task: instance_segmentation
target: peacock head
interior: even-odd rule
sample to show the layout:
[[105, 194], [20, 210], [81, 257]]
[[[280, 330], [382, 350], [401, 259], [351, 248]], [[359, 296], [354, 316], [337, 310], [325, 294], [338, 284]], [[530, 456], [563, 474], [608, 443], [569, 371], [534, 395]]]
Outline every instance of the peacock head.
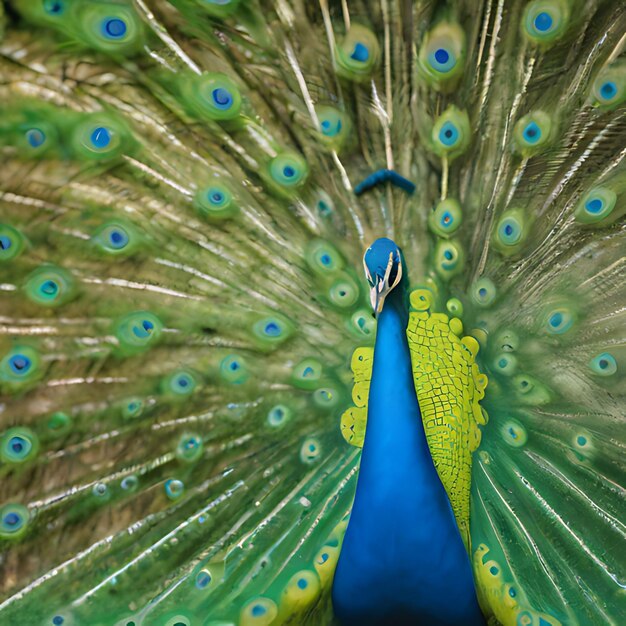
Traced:
[[381, 312], [387, 295], [399, 284], [402, 278], [402, 255], [399, 247], [389, 238], [379, 238], [366, 250], [363, 260], [366, 277], [370, 286], [370, 299], [375, 317]]

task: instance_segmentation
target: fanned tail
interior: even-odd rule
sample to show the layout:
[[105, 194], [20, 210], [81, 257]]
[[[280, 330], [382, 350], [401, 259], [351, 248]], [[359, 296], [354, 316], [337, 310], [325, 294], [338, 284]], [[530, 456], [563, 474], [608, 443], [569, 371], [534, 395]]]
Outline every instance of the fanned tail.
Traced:
[[[480, 347], [471, 385], [489, 380], [482, 403], [488, 418], [472, 406], [471, 456], [470, 537], [477, 585], [486, 616], [505, 625], [620, 624], [624, 616], [623, 503], [624, 302], [625, 120], [624, 8], [614, 3], [555, 0], [519, 2], [265, 2], [12, 0], [0, 18], [0, 149], [0, 380], [2, 432], [0, 451], [1, 622], [65, 624], [328, 624], [333, 618], [328, 594], [354, 487], [359, 452], [342, 439], [340, 416], [350, 404], [350, 356], [356, 346], [371, 347], [376, 327], [358, 271], [364, 246], [384, 233], [401, 244], [412, 283], [432, 306], [427, 318], [447, 310], [450, 330]], [[349, 440], [364, 427], [362, 416], [343, 430]]]

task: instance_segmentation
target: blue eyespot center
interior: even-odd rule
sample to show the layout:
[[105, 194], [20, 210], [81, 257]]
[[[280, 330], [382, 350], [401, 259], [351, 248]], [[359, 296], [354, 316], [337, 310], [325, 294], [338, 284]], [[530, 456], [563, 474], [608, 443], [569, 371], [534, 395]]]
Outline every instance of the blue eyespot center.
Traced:
[[454, 145], [457, 141], [459, 136], [459, 132], [455, 125], [450, 122], [446, 122], [442, 127], [439, 133], [439, 139], [444, 145], [449, 147]]
[[64, 3], [59, 0], [44, 0], [43, 6], [46, 12], [51, 15], [57, 15], [61, 14], [64, 10]]
[[211, 581], [212, 580], [210, 575], [206, 572], [200, 572], [197, 577], [196, 580], [196, 587], [199, 588], [205, 588]]
[[120, 39], [126, 34], [127, 30], [127, 25], [122, 19], [118, 18], [107, 18], [102, 25], [102, 30], [103, 34], [109, 38], [116, 39]]
[[154, 324], [148, 320], [143, 320], [140, 326], [133, 326], [133, 333], [138, 337], [144, 339], [150, 336], [151, 333], [154, 328]]
[[117, 249], [123, 249], [129, 243], [129, 238], [127, 233], [121, 229], [115, 229], [110, 232], [109, 237], [109, 242], [112, 248]]
[[233, 98], [231, 94], [227, 89], [223, 88], [217, 88], [212, 91], [212, 98], [215, 105], [219, 108], [224, 110], [230, 108], [233, 103]]
[[579, 436], [578, 435], [577, 440], [578, 445], [583, 446], [587, 443], [587, 439], [583, 436]]
[[552, 314], [549, 321], [550, 325], [554, 327], [557, 327], [561, 325], [563, 321], [563, 316], [562, 314], [557, 312], [557, 313]]
[[58, 615], [52, 619], [52, 624], [53, 622], [54, 626], [60, 626], [64, 623], [64, 619], [62, 616]]
[[51, 280], [46, 280], [41, 284], [40, 291], [47, 296], [54, 296], [59, 292], [59, 287], [55, 281]]
[[434, 56], [437, 62], [441, 64], [443, 64], [447, 63], [450, 57], [448, 51], [442, 48], [435, 51]]
[[545, 12], [541, 12], [536, 15], [534, 21], [534, 25], [537, 31], [544, 33], [548, 31], [552, 28], [553, 24], [553, 18], [549, 13]]
[[611, 81], [607, 81], [601, 86], [600, 91], [601, 96], [606, 100], [610, 100], [616, 96], [617, 92], [617, 87], [615, 83]]
[[350, 56], [353, 60], [364, 63], [369, 59], [369, 52], [368, 48], [363, 43], [357, 42], [354, 47], [353, 51]]
[[595, 214], [599, 213], [602, 209], [604, 204], [600, 198], [593, 198], [586, 202], [585, 206], [588, 212]]
[[10, 512], [4, 516], [4, 524], [9, 527], [15, 527], [20, 523], [21, 519], [19, 515], [15, 512]]
[[37, 128], [32, 128], [34, 129], [29, 129], [26, 133], [26, 137], [28, 142], [31, 147], [36, 148], [41, 146], [45, 142], [46, 138], [45, 133], [41, 130]]
[[320, 258], [320, 260], [322, 264], [327, 266], [330, 265], [331, 261], [331, 259], [329, 255], [327, 254], [323, 254]]
[[297, 586], [301, 589], [306, 589], [308, 585], [308, 583], [306, 579], [302, 578], [297, 581]]
[[534, 122], [530, 122], [525, 128], [523, 132], [524, 139], [531, 144], [537, 143], [541, 137], [541, 130], [538, 125]]
[[293, 167], [289, 166], [285, 166], [283, 170], [283, 173], [286, 178], [292, 178], [295, 174], [295, 170]]
[[452, 260], [454, 255], [453, 254], [451, 250], [446, 250], [444, 253], [444, 257], [448, 260]]
[[110, 132], [107, 128], [103, 127], [98, 127], [93, 130], [91, 137], [91, 142], [94, 147], [100, 149], [104, 149], [110, 144], [111, 140], [111, 136]]
[[12, 246], [12, 242], [10, 238], [6, 236], [2, 235], [1, 237], [0, 235], [0, 250], [7, 250]]
[[265, 327], [265, 334], [275, 337], [280, 335], [281, 333], [281, 329], [279, 325], [277, 323], [273, 322], [269, 322]]
[[25, 450], [28, 446], [28, 441], [20, 436], [13, 436], [9, 441], [9, 446], [14, 453], [19, 454]]
[[337, 136], [335, 135], [339, 134], [342, 128], [342, 124], [341, 120], [337, 120], [334, 125], [331, 121], [326, 119], [326, 120], [321, 121], [320, 125], [321, 129], [323, 135], [330, 137]]
[[27, 356], [20, 354], [12, 356], [9, 360], [9, 365], [12, 371], [16, 374], [23, 374], [27, 373], [31, 366], [31, 361]]

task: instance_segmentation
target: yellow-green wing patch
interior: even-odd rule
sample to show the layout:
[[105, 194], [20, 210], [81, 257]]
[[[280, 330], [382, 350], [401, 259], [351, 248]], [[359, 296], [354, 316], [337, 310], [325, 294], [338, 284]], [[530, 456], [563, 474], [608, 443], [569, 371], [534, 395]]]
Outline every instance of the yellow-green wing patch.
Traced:
[[[481, 434], [479, 426], [486, 423], [487, 417], [479, 403], [483, 396], [488, 377], [481, 374], [475, 361], [479, 346], [475, 338], [462, 336], [463, 326], [460, 320], [432, 310], [434, 299], [429, 289], [417, 289], [411, 293], [411, 306], [407, 334], [413, 367], [414, 382], [425, 431], [435, 465], [449, 497], [464, 541], [469, 545], [469, 506], [472, 454], [480, 443]], [[349, 443], [359, 447], [363, 445], [367, 414], [367, 399], [371, 377], [373, 358], [373, 348], [358, 348], [353, 355], [351, 366], [354, 376], [353, 400], [355, 404], [344, 413], [341, 420], [342, 434]]]

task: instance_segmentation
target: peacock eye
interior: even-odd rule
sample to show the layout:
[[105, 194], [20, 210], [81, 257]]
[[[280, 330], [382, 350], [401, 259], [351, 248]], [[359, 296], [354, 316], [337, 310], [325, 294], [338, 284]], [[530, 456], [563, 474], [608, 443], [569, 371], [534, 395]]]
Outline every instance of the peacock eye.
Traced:
[[64, 12], [66, 7], [64, 0], [43, 0], [43, 8], [46, 13], [52, 16], [56, 16], [60, 15]]
[[497, 294], [496, 288], [492, 280], [486, 277], [482, 277], [473, 284], [470, 291], [472, 300], [478, 307], [488, 307], [495, 301]]
[[242, 357], [236, 354], [231, 354], [223, 358], [220, 364], [220, 374], [223, 380], [229, 383], [236, 385], [243, 384], [248, 380], [250, 373], [247, 363]]
[[343, 77], [358, 82], [366, 80], [377, 66], [380, 58], [380, 48], [376, 37], [372, 31], [362, 25], [354, 24], [336, 47], [335, 52], [336, 72]]
[[122, 479], [120, 483], [120, 487], [125, 491], [131, 492], [136, 490], [139, 484], [139, 480], [137, 476], [133, 475], [129, 475]]
[[112, 222], [102, 225], [96, 232], [92, 240], [95, 245], [102, 251], [112, 255], [122, 254], [126, 254], [132, 251], [138, 242], [138, 239], [130, 225], [119, 222]]
[[19, 464], [31, 460], [36, 457], [39, 445], [38, 439], [35, 433], [28, 428], [16, 427], [6, 431], [0, 442], [0, 458], [3, 462], [11, 464]]
[[617, 372], [618, 368], [617, 360], [615, 358], [611, 353], [604, 352], [591, 359], [589, 366], [593, 373], [603, 376], [611, 376]]
[[426, 34], [420, 49], [418, 60], [418, 69], [421, 77], [430, 85], [439, 91], [446, 92], [453, 88], [463, 71], [465, 60], [465, 34], [462, 28], [456, 23], [441, 22]]
[[502, 352], [493, 359], [492, 366], [495, 371], [505, 376], [511, 376], [517, 371], [517, 360], [514, 355]]
[[303, 440], [300, 450], [300, 458], [303, 463], [307, 464], [311, 464], [315, 462], [319, 459], [321, 452], [321, 448], [318, 440], [312, 436]]
[[32, 302], [40, 305], [53, 307], [60, 305], [68, 301], [73, 295], [75, 291], [75, 281], [69, 272], [60, 268], [52, 266], [44, 266], [31, 273], [27, 279], [24, 287], [26, 294]]
[[626, 100], [626, 64], [622, 61], [618, 61], [602, 69], [593, 83], [592, 92], [594, 103], [598, 108], [605, 110], [611, 110]]
[[127, 24], [123, 19], [116, 17], [109, 18], [105, 18], [101, 24], [101, 31], [104, 37], [115, 40], [116, 39], [121, 39], [127, 34]]
[[291, 152], [283, 152], [272, 159], [269, 165], [269, 173], [272, 181], [282, 188], [296, 188], [302, 185], [306, 180], [308, 176], [308, 167], [306, 161], [298, 154]]
[[555, 306], [549, 307], [544, 314], [544, 327], [545, 331], [552, 335], [558, 336], [567, 333], [574, 325], [576, 321], [576, 315], [574, 309], [570, 306], [566, 304], [558, 304]]
[[205, 73], [200, 76], [181, 76], [179, 87], [189, 106], [194, 113], [200, 117], [219, 122], [225, 122], [234, 120], [240, 116], [242, 101], [241, 92], [235, 82], [228, 75], [221, 73]]
[[0, 224], [0, 263], [13, 260], [21, 254], [25, 245], [25, 239], [21, 232], [7, 224]]
[[515, 125], [513, 134], [515, 150], [525, 157], [531, 156], [539, 152], [549, 144], [554, 133], [553, 122], [550, 116], [546, 113], [542, 111], [533, 111], [520, 119]]
[[230, 190], [225, 186], [221, 184], [215, 184], [199, 190], [194, 197], [194, 206], [202, 216], [211, 221], [219, 221], [234, 217], [239, 212], [239, 207], [234, 198]]
[[178, 459], [186, 463], [191, 463], [197, 461], [202, 456], [203, 450], [203, 443], [201, 437], [196, 434], [183, 434], [180, 438], [177, 444], [175, 454]]
[[354, 305], [358, 299], [359, 295], [359, 289], [357, 284], [353, 281], [351, 277], [346, 274], [342, 274], [340, 278], [332, 283], [328, 292], [330, 301], [335, 305], [341, 308], [348, 308]]
[[197, 573], [195, 580], [195, 584], [196, 588], [200, 589], [204, 589], [208, 587], [212, 581], [212, 577], [208, 569], [204, 569]]
[[27, 508], [20, 504], [14, 503], [9, 503], [0, 507], [0, 538], [8, 540], [17, 538], [23, 535], [27, 528], [30, 518], [30, 514]]
[[548, 45], [560, 38], [564, 33], [567, 27], [569, 19], [569, 8], [566, 0], [535, 0], [528, 5], [525, 11], [522, 30], [525, 36], [534, 43], [542, 45]]
[[290, 408], [284, 405], [276, 405], [270, 409], [267, 415], [267, 422], [270, 426], [275, 428], [283, 425], [290, 419], [292, 414]]
[[345, 113], [334, 107], [323, 105], [319, 105], [315, 107], [315, 111], [319, 124], [319, 138], [324, 144], [333, 149], [338, 150], [344, 147], [350, 135], [352, 128], [352, 123], [349, 117]]
[[164, 490], [167, 497], [171, 500], [176, 500], [180, 498], [184, 493], [185, 489], [184, 483], [182, 481], [175, 479], [167, 479], [164, 484]]
[[617, 203], [617, 194], [611, 189], [607, 187], [595, 187], [584, 196], [578, 205], [574, 213], [575, 219], [579, 222], [585, 224], [593, 224], [601, 221], [610, 216], [613, 212]]
[[434, 256], [435, 268], [440, 276], [447, 278], [452, 277], [463, 269], [465, 257], [462, 246], [458, 241], [450, 240], [440, 240], [436, 246]]
[[93, 114], [82, 118], [75, 126], [71, 138], [71, 146], [76, 156], [94, 160], [110, 159], [119, 157], [131, 144], [130, 134], [115, 116], [106, 114]]
[[132, 7], [117, 3], [86, 3], [84, 7], [82, 4], [77, 12], [81, 38], [96, 49], [110, 53], [133, 52], [139, 49], [144, 38], [144, 28], [138, 15]]
[[345, 263], [338, 250], [329, 242], [322, 240], [315, 240], [307, 246], [305, 253], [305, 260], [310, 268], [317, 274], [321, 276], [327, 276], [333, 274], [344, 267]]
[[508, 445], [515, 448], [523, 447], [527, 441], [528, 437], [526, 429], [520, 422], [510, 419], [503, 424], [500, 429], [501, 436]]
[[256, 624], [268, 624], [272, 623], [278, 614], [278, 608], [275, 602], [269, 598], [257, 597], [242, 608], [242, 624], [244, 624], [252, 626]]
[[451, 198], [447, 198], [439, 203], [434, 210], [428, 215], [428, 224], [431, 231], [439, 236], [446, 237], [455, 232], [460, 226], [462, 222], [462, 211], [458, 202]]
[[127, 354], [132, 354], [140, 352], [157, 343], [161, 334], [163, 324], [157, 316], [147, 311], [138, 311], [129, 314], [117, 321], [114, 327], [114, 333], [119, 342], [120, 350]]
[[46, 137], [45, 132], [38, 128], [31, 128], [26, 133], [26, 138], [29, 145], [34, 148], [38, 148], [42, 146], [46, 141]]
[[465, 151], [469, 145], [471, 138], [469, 120], [467, 113], [458, 109], [454, 106], [450, 106], [435, 122], [432, 131], [432, 148], [437, 155], [450, 159], [454, 159]]
[[193, 393], [197, 386], [197, 382], [192, 373], [183, 370], [181, 371], [177, 371], [165, 378], [162, 385], [163, 391], [168, 394], [178, 397], [183, 397], [188, 396]]

